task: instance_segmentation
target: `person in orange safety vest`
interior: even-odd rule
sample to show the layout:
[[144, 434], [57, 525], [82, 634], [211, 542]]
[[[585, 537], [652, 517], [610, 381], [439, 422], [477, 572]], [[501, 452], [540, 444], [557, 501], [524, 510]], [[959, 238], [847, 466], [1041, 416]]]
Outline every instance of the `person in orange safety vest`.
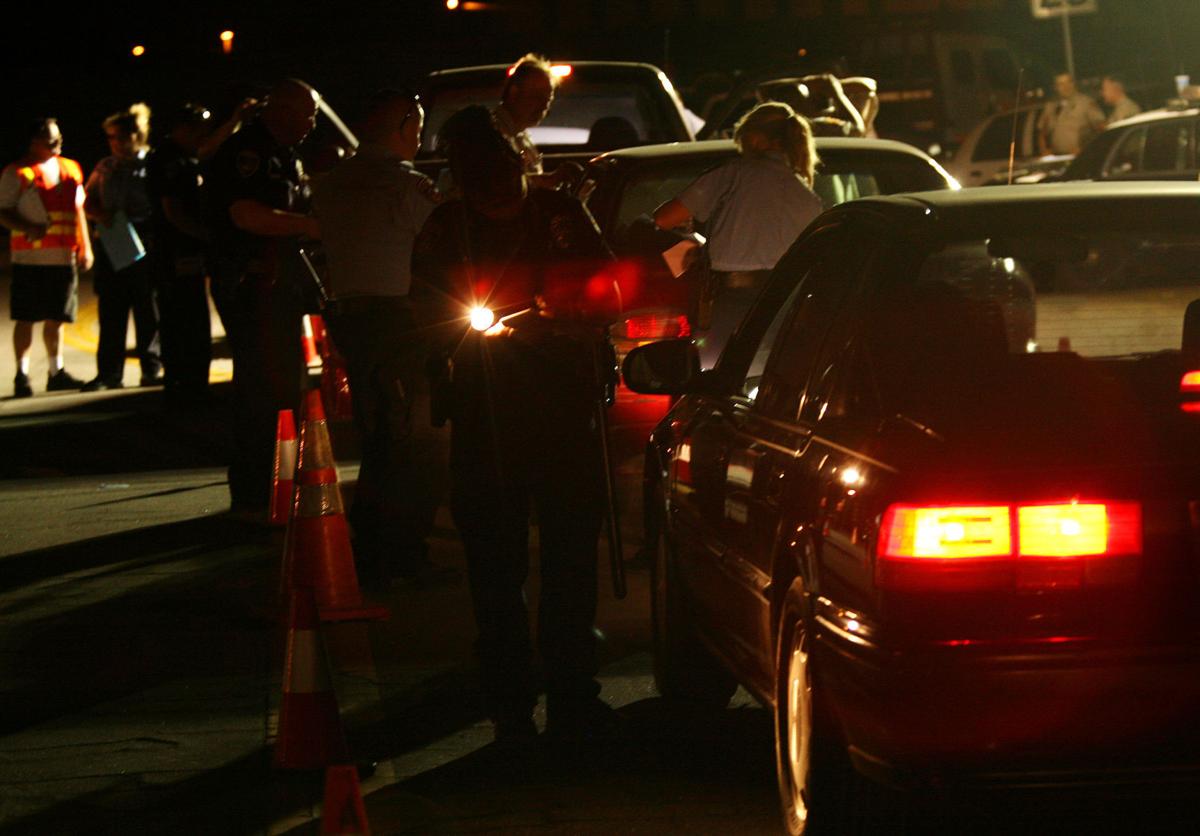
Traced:
[[78, 271], [92, 269], [93, 253], [83, 209], [84, 196], [82, 170], [77, 162], [61, 156], [62, 135], [55, 118], [37, 119], [30, 127], [28, 156], [5, 167], [0, 175], [0, 223], [11, 231], [12, 276], [10, 310], [14, 323], [13, 342], [18, 368], [14, 380], [14, 397], [32, 396], [29, 374], [34, 323], [43, 322], [43, 339], [49, 362], [47, 391], [77, 390], [83, 383], [64, 369], [61, 335], [64, 323], [74, 322], [78, 304]]

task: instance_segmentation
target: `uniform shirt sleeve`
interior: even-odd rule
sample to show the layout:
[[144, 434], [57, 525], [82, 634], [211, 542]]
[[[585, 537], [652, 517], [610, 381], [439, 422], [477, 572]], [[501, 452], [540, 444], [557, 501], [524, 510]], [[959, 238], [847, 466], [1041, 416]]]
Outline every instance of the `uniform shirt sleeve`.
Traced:
[[697, 221], [707, 222], [730, 189], [736, 172], [736, 166], [732, 164], [725, 164], [702, 175], [682, 192], [678, 198]]
[[0, 175], [0, 209], [8, 210], [16, 207], [19, 199], [19, 183], [16, 173], [15, 166], [10, 165], [5, 167]]
[[403, 207], [415, 230], [421, 230], [437, 206], [443, 202], [443, 198], [430, 178], [422, 174], [414, 173], [414, 187], [407, 190], [404, 198]]

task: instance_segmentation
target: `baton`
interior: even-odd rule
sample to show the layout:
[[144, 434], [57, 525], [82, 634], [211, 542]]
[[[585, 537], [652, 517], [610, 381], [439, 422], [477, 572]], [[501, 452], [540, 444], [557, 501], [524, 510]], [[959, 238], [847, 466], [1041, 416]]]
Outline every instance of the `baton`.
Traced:
[[593, 366], [597, 392], [595, 400], [607, 502], [608, 542], [612, 585], [615, 599], [625, 599], [627, 592], [622, 541], [619, 519], [615, 476], [610, 448], [604, 378], [601, 363], [598, 342], [592, 341]]

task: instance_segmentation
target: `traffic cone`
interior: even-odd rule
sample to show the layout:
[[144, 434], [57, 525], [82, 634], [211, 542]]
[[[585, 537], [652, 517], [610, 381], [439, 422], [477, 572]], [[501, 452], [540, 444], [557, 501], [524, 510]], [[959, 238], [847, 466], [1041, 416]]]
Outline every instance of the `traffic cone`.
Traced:
[[302, 318], [302, 345], [306, 368], [319, 368], [322, 364], [322, 358], [317, 349], [313, 319], [317, 317], [313, 315], [305, 314]]
[[297, 456], [297, 442], [294, 415], [292, 410], [280, 410], [277, 419], [277, 433], [274, 457], [273, 488], [270, 504], [270, 523], [275, 526], [285, 526], [288, 522], [292, 506]]
[[299, 465], [291, 527], [289, 531], [290, 553], [285, 560], [285, 570], [289, 576], [291, 586], [313, 588], [322, 621], [372, 620], [388, 618], [387, 608], [364, 602], [357, 579], [350, 539], [320, 392], [311, 389], [305, 396], [304, 420], [301, 426], [299, 445]]
[[311, 589], [296, 588], [290, 592], [289, 625], [278, 730], [274, 752], [275, 768], [301, 770], [316, 769], [348, 760], [348, 750], [330, 674], [328, 661], [320, 635], [316, 603]]
[[326, 773], [320, 834], [324, 836], [369, 836], [370, 830], [361, 791], [356, 767], [347, 765], [328, 766]]

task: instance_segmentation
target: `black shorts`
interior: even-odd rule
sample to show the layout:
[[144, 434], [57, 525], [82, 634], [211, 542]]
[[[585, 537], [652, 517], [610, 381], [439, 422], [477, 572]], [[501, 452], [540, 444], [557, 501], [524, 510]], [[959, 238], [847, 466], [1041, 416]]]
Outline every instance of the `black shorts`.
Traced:
[[11, 319], [16, 321], [37, 322], [49, 320], [64, 322], [75, 322], [78, 304], [78, 279], [76, 266], [13, 264], [10, 305]]

